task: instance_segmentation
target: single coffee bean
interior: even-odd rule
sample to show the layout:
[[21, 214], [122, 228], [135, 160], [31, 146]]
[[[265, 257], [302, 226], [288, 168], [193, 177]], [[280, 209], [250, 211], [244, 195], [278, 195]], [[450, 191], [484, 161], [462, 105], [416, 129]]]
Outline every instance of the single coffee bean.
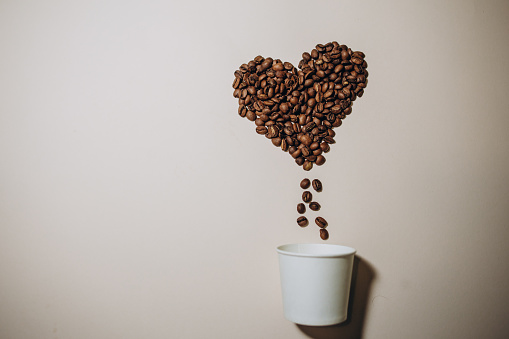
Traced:
[[302, 189], [306, 189], [310, 187], [310, 180], [307, 178], [306, 178], [301, 181], [300, 186]]
[[326, 220], [322, 217], [317, 217], [316, 219], [315, 217], [315, 222], [320, 228], [324, 228], [327, 227], [328, 224]]
[[306, 208], [304, 203], [299, 203], [297, 206], [297, 210], [299, 214], [304, 214], [306, 212]]
[[309, 204], [309, 208], [314, 211], [319, 211], [321, 207], [321, 205], [317, 202], [312, 202]]
[[311, 202], [312, 198], [312, 193], [308, 191], [304, 191], [306, 192], [303, 192], [302, 196], [302, 200], [306, 203], [307, 203]]
[[311, 150], [310, 152], [309, 148], [305, 147], [303, 147], [300, 149], [303, 156], [306, 157], [310, 155], [311, 154]]
[[322, 184], [320, 180], [316, 179], [315, 178], [312, 182], [313, 189], [318, 192], [321, 192], [322, 190]]
[[321, 230], [320, 228], [320, 236], [322, 240], [327, 240], [329, 238], [329, 234], [327, 230], [322, 228]]
[[323, 142], [320, 145], [321, 150], [325, 153], [329, 152], [330, 151], [330, 147], [327, 143]]
[[317, 158], [318, 157], [312, 154], [309, 155], [305, 157], [305, 158], [311, 162], [315, 162]]
[[262, 134], [262, 135], [267, 133], [267, 128], [263, 126], [258, 126], [257, 128], [256, 126], [256, 131], [258, 134]]
[[316, 165], [320, 166], [324, 164], [326, 160], [324, 156], [322, 155], [318, 155], [315, 162], [316, 164]]
[[306, 217], [302, 216], [297, 219], [297, 221], [298, 225], [302, 227], [304, 227], [308, 225], [309, 223], [308, 224], [308, 219]]
[[281, 138], [277, 137], [276, 138], [272, 138], [271, 140], [274, 145], [274, 146], [279, 147], [281, 146], [282, 140]]
[[317, 157], [322, 154], [323, 150], [322, 152], [321, 148], [319, 148], [313, 151], [313, 155], [317, 156]]
[[304, 157], [299, 157], [295, 159], [296, 164], [300, 166], [304, 166], [302, 165], [306, 162], [305, 161]]
[[308, 146], [312, 143], [312, 140], [309, 135], [306, 134], [302, 136], [300, 141], [305, 145]]
[[306, 160], [305, 160], [303, 164], [303, 166], [302, 164], [304, 170], [307, 171], [311, 170], [313, 167], [313, 162]]

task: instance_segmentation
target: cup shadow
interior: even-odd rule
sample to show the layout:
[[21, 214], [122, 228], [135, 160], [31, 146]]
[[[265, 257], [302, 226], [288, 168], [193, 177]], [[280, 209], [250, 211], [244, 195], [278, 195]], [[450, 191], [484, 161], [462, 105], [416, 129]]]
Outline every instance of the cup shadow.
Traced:
[[353, 339], [362, 338], [365, 319], [371, 287], [376, 276], [376, 272], [372, 265], [362, 258], [356, 255], [354, 258], [351, 287], [350, 289], [348, 313], [347, 320], [340, 324], [329, 326], [311, 326], [296, 324], [299, 329], [310, 338], [319, 339], [334, 339], [338, 338], [345, 339]]

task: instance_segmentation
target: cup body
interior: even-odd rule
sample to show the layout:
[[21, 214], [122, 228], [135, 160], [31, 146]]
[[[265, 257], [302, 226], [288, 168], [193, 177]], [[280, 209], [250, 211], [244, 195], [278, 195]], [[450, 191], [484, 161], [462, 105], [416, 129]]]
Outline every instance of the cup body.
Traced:
[[277, 247], [279, 260], [281, 284], [284, 314], [287, 319], [298, 324], [312, 326], [324, 326], [337, 324], [347, 320], [348, 304], [354, 257], [356, 250], [349, 247], [330, 244], [288, 244]]

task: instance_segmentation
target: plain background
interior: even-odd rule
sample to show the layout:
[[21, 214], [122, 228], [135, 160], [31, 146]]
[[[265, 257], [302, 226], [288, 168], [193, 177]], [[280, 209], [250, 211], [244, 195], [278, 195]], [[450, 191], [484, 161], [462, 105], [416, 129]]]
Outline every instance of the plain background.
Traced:
[[[112, 1], [56, 1], [0, 0], [0, 339], [63, 338], [354, 338], [508, 338], [509, 218], [509, 93], [509, 3], [505, 1]], [[335, 40], [365, 53], [370, 74], [368, 87], [340, 128], [325, 165], [306, 174], [290, 157], [256, 134], [254, 124], [238, 116], [232, 86], [234, 70], [259, 54], [298, 64], [302, 54], [318, 44]], [[303, 177], [321, 178], [325, 189], [317, 197], [332, 234], [328, 242], [357, 248], [359, 257], [354, 314], [349, 325], [323, 329], [299, 327], [283, 318], [276, 246], [296, 242], [321, 242], [316, 225], [301, 229], [295, 222], [301, 190], [298, 184]]]

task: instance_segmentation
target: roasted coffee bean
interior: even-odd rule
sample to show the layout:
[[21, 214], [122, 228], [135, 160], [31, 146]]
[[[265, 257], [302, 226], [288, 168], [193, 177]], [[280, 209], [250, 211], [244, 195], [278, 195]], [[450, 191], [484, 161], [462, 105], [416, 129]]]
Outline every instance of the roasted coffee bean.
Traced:
[[315, 191], [320, 192], [322, 191], [322, 184], [320, 180], [318, 179], [314, 179], [312, 182], [312, 186]]
[[320, 144], [320, 146], [321, 150], [325, 153], [329, 152], [330, 148], [329, 144], [328, 144], [324, 142]]
[[301, 152], [304, 157], [308, 157], [311, 153], [311, 151], [306, 147], [302, 147], [301, 150]]
[[288, 147], [289, 147], [287, 143], [286, 139], [282, 139], [281, 144], [281, 149], [286, 152], [287, 150], [288, 152]]
[[322, 217], [317, 217], [315, 218], [315, 222], [320, 228], [324, 228], [328, 226], [328, 224], [326, 220]]
[[316, 165], [320, 166], [324, 164], [326, 162], [326, 158], [323, 155], [319, 155], [317, 156], [315, 161]]
[[300, 227], [304, 227], [308, 225], [309, 223], [307, 218], [303, 216], [302, 216], [297, 219], [297, 222]]
[[306, 203], [307, 203], [311, 202], [312, 198], [312, 193], [308, 191], [304, 191], [306, 192], [303, 192], [302, 196], [302, 200]]
[[334, 137], [326, 136], [323, 140], [329, 144], [334, 144], [335, 142], [336, 141], [332, 138]]
[[301, 181], [300, 186], [302, 189], [306, 189], [310, 187], [310, 180], [307, 178], [306, 178]]
[[321, 155], [323, 151], [322, 152], [321, 148], [319, 148], [313, 151], [313, 155], [317, 156]]
[[280, 147], [282, 143], [282, 139], [279, 137], [274, 137], [276, 138], [272, 138], [271, 140], [274, 146], [279, 147]]
[[313, 202], [309, 203], [309, 208], [314, 211], [319, 211], [321, 207], [321, 205], [317, 202]]
[[258, 126], [257, 128], [256, 126], [256, 131], [258, 134], [262, 134], [262, 135], [267, 133], [267, 128], [264, 126]]
[[252, 111], [248, 110], [246, 114], [246, 118], [251, 121], [255, 121], [256, 119], [256, 114]]
[[305, 158], [311, 162], [313, 162], [311, 163], [315, 162], [317, 157], [315, 155], [311, 154], [306, 157]]
[[309, 135], [305, 134], [301, 137], [301, 140], [300, 140], [304, 145], [309, 146], [313, 141], [311, 137]]
[[311, 170], [313, 167], [313, 162], [306, 160], [305, 162], [304, 160], [303, 166], [302, 164], [304, 170], [307, 171]]
[[322, 228], [321, 230], [320, 228], [320, 238], [323, 240], [327, 240], [329, 238], [329, 234], [327, 230]]
[[304, 203], [299, 203], [297, 206], [297, 210], [299, 214], [304, 214], [306, 212], [306, 208]]

